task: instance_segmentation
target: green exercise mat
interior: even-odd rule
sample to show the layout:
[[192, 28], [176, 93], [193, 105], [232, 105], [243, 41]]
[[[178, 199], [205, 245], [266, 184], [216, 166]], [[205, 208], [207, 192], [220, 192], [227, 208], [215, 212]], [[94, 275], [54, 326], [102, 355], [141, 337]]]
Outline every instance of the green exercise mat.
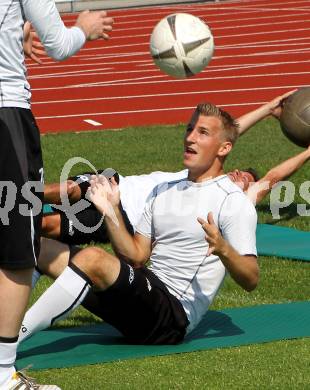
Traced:
[[54, 213], [55, 211], [50, 204], [44, 204], [43, 207], [43, 213], [46, 214]]
[[257, 249], [259, 255], [283, 257], [291, 259], [310, 261], [310, 232], [302, 231], [286, 227], [263, 224], [258, 224], [256, 236], [257, 236]]
[[31, 365], [33, 370], [42, 369], [68, 367], [114, 361], [119, 360], [171, 354], [237, 346], [310, 336], [310, 301], [284, 304], [264, 305], [242, 308], [235, 308], [218, 311], [209, 311], [197, 328], [180, 345], [166, 346], [161, 345], [157, 346], [133, 345], [126, 344], [121, 335], [109, 325], [103, 324], [90, 326], [43, 331], [22, 343], [19, 347], [17, 365], [21, 368]]

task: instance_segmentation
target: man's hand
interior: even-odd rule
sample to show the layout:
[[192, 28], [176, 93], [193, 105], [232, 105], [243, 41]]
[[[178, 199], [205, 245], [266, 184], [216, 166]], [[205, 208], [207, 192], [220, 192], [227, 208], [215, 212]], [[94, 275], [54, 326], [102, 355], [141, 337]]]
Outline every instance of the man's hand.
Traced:
[[109, 217], [114, 223], [118, 225], [118, 221], [113, 207], [118, 207], [120, 200], [120, 195], [119, 188], [114, 178], [111, 179], [110, 183], [107, 178], [102, 175], [97, 176], [93, 175], [90, 181], [90, 187], [87, 193], [87, 198], [95, 205], [99, 212], [101, 212], [103, 216]]
[[222, 236], [218, 228], [214, 222], [213, 216], [211, 212], [208, 213], [207, 221], [199, 217], [197, 221], [201, 224], [203, 229], [206, 233], [206, 240], [209, 244], [209, 248], [207, 254], [209, 257], [211, 254], [218, 255], [223, 264], [230, 274], [233, 279], [243, 288], [247, 291], [252, 291], [257, 285], [259, 277], [259, 271], [256, 257], [253, 255], [240, 255]]
[[43, 46], [39, 40], [37, 35], [35, 31], [31, 31], [31, 25], [27, 20], [24, 25], [24, 36], [23, 47], [25, 55], [30, 58], [35, 62], [39, 64], [43, 64], [42, 63], [41, 59], [37, 56], [46, 55], [46, 53]]
[[87, 40], [94, 40], [100, 38], [102, 38], [106, 40], [110, 38], [108, 33], [112, 31], [113, 18], [107, 16], [107, 11], [95, 11], [91, 12], [88, 10], [81, 13], [78, 17], [75, 25], [80, 28], [81, 28], [85, 35]]
[[282, 112], [284, 102], [288, 97], [297, 91], [297, 88], [275, 98], [266, 105], [269, 105], [270, 114], [274, 117], [278, 119], [279, 119]]
[[212, 212], [209, 212], [207, 217], [207, 221], [199, 217], [197, 219], [206, 233], [206, 237], [205, 238], [206, 240], [209, 244], [209, 248], [207, 254], [208, 257], [212, 254], [217, 255], [219, 256], [222, 252], [225, 246], [225, 241], [220, 232], [214, 221]]

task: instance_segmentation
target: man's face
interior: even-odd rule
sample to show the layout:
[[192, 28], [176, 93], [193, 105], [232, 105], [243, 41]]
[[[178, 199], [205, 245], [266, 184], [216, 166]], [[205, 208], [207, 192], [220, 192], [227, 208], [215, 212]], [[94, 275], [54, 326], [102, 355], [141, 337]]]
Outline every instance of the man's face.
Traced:
[[220, 119], [216, 117], [200, 115], [198, 118], [193, 120], [194, 116], [193, 117], [187, 128], [184, 140], [184, 157], [183, 162], [186, 168], [193, 171], [202, 172], [207, 171], [212, 166], [224, 143], [222, 125]]
[[228, 177], [237, 185], [244, 191], [247, 191], [250, 185], [250, 184], [255, 182], [255, 180], [254, 176], [250, 173], [245, 171], [241, 171], [237, 169], [235, 170], [227, 173]]

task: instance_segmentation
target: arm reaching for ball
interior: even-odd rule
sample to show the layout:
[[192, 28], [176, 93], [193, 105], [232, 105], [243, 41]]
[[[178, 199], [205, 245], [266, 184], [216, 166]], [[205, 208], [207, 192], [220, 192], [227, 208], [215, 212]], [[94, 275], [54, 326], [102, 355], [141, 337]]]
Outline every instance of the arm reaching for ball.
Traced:
[[283, 103], [288, 97], [297, 91], [297, 88], [275, 98], [269, 102], [260, 106], [260, 107], [248, 113], [243, 115], [237, 119], [239, 126], [239, 135], [243, 135], [253, 126], [258, 122], [263, 119], [271, 115], [276, 118], [279, 119], [282, 111]]
[[308, 148], [300, 153], [284, 161], [278, 165], [269, 170], [261, 179], [254, 183], [250, 185], [250, 186], [246, 193], [253, 203], [254, 204], [261, 202], [264, 198], [272, 189], [277, 183], [288, 178], [302, 167], [310, 158], [310, 145]]

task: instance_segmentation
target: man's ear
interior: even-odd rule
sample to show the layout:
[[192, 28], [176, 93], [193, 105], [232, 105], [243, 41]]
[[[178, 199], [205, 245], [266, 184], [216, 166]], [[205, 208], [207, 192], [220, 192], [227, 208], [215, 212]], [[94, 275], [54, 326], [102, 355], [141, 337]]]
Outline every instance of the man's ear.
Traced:
[[219, 149], [218, 154], [220, 157], [224, 157], [228, 155], [232, 149], [233, 146], [231, 142], [230, 141], [226, 141], [222, 143]]

